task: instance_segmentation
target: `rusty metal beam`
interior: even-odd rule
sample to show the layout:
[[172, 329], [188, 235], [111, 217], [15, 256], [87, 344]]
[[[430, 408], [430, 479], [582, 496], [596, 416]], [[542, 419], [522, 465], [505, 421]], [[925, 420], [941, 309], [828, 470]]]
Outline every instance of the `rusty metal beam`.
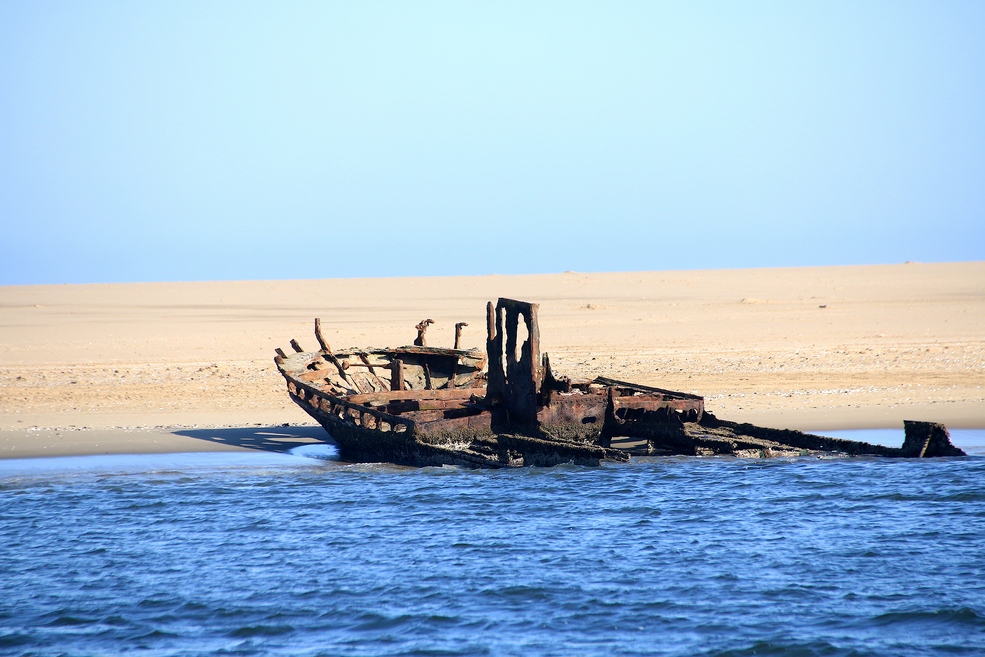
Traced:
[[703, 400], [703, 397], [687, 393], [662, 389], [603, 377], [597, 377], [593, 382], [601, 385], [618, 388], [653, 394], [660, 394], [672, 398]]
[[392, 391], [388, 393], [365, 393], [348, 397], [349, 401], [359, 404], [384, 403], [397, 400], [416, 400], [425, 399], [458, 400], [467, 401], [476, 393], [475, 389], [460, 388], [462, 389], [430, 390], [412, 390]]
[[320, 318], [314, 318], [315, 326], [314, 330], [316, 339], [320, 346], [321, 350], [328, 353], [333, 353], [330, 347], [324, 339], [322, 334], [321, 327], [321, 322]]

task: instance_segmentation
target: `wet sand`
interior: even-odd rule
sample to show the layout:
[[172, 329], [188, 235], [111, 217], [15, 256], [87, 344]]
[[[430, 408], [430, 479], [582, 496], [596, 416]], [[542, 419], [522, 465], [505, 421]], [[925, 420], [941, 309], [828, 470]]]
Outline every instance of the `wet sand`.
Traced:
[[294, 426], [288, 427], [179, 428], [151, 427], [117, 429], [17, 429], [0, 431], [0, 459], [121, 454], [151, 454], [209, 452], [241, 452], [260, 451], [285, 453], [295, 447], [323, 442], [324, 432], [320, 426]]
[[32, 286], [0, 286], [0, 457], [42, 454], [70, 443], [72, 453], [188, 451], [193, 445], [211, 449], [244, 447], [172, 433], [171, 428], [273, 427], [310, 424], [309, 418], [289, 401], [272, 361], [274, 347], [288, 348], [291, 337], [313, 349], [312, 318], [321, 316], [326, 337], [333, 346], [395, 346], [413, 341], [415, 324], [427, 316], [437, 322], [428, 332], [429, 345], [451, 345], [456, 321], [466, 321], [465, 346], [484, 346], [484, 302], [503, 296], [539, 302], [543, 347], [558, 372], [577, 377], [601, 375], [701, 394], [718, 417], [779, 427], [818, 429], [898, 427], [904, 418], [940, 421], [952, 427], [985, 427], [985, 262], [742, 270], [426, 278]]

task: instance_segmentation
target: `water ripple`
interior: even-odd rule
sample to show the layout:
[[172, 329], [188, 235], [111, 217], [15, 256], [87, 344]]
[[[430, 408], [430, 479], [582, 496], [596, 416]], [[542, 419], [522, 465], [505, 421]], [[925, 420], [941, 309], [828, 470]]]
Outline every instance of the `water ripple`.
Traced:
[[567, 466], [501, 472], [341, 464], [329, 453], [223, 463], [211, 458], [187, 463], [169, 455], [166, 469], [143, 462], [131, 468], [118, 459], [98, 468], [19, 465], [0, 477], [0, 648], [2, 654], [115, 654], [126, 650], [157, 656], [211, 654], [239, 655], [940, 655], [985, 653], [985, 563], [981, 537], [985, 535], [985, 458], [892, 463], [875, 459], [644, 459], [595, 469]]

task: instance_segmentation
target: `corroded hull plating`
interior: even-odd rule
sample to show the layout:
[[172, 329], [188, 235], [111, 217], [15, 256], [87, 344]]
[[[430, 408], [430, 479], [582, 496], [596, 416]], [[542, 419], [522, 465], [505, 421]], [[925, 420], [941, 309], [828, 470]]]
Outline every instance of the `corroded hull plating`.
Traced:
[[344, 459], [362, 462], [386, 462], [416, 466], [453, 465], [476, 468], [496, 468], [535, 465], [547, 466], [571, 462], [584, 465], [598, 465], [602, 459], [626, 460], [627, 456], [617, 451], [586, 443], [544, 440], [537, 437], [495, 432], [493, 428], [493, 413], [476, 396], [483, 389], [471, 388], [358, 394], [346, 396], [333, 395], [308, 382], [302, 382], [289, 372], [300, 369], [298, 361], [310, 360], [313, 354], [299, 354], [278, 363], [288, 381], [288, 391], [293, 401], [323, 426], [339, 446]]
[[[631, 455], [729, 455], [745, 457], [793, 456], [820, 453], [898, 457], [963, 456], [951, 443], [945, 427], [931, 423], [907, 422], [904, 446], [896, 448], [724, 421], [707, 412], [700, 396], [603, 378], [582, 382], [554, 375], [547, 354], [540, 355], [537, 304], [504, 299], [487, 305], [487, 351], [447, 349], [426, 346], [425, 333], [432, 320], [419, 323], [416, 345], [391, 349], [353, 349], [334, 353], [321, 335], [319, 319], [315, 331], [321, 350], [306, 353], [294, 339], [290, 357], [278, 348], [275, 363], [286, 380], [291, 399], [326, 429], [339, 446], [344, 459], [366, 462], [387, 462], [415, 466], [451, 465], [478, 468], [497, 468], [568, 463], [597, 466], [603, 460], [627, 461]], [[464, 325], [456, 324], [456, 348]], [[526, 340], [519, 340], [520, 328], [525, 328]]]

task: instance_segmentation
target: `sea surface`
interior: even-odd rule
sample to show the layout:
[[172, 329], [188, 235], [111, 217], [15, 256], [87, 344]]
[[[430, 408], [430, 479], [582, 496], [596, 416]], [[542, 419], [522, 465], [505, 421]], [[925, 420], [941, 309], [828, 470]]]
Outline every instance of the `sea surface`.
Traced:
[[548, 655], [885, 656], [985, 654], [985, 431], [956, 437], [973, 456], [947, 459], [807, 458], [760, 460], [725, 458], [634, 458], [632, 463], [491, 471], [339, 463], [331, 446], [301, 446], [288, 455], [262, 452], [0, 460], [0, 655]]

